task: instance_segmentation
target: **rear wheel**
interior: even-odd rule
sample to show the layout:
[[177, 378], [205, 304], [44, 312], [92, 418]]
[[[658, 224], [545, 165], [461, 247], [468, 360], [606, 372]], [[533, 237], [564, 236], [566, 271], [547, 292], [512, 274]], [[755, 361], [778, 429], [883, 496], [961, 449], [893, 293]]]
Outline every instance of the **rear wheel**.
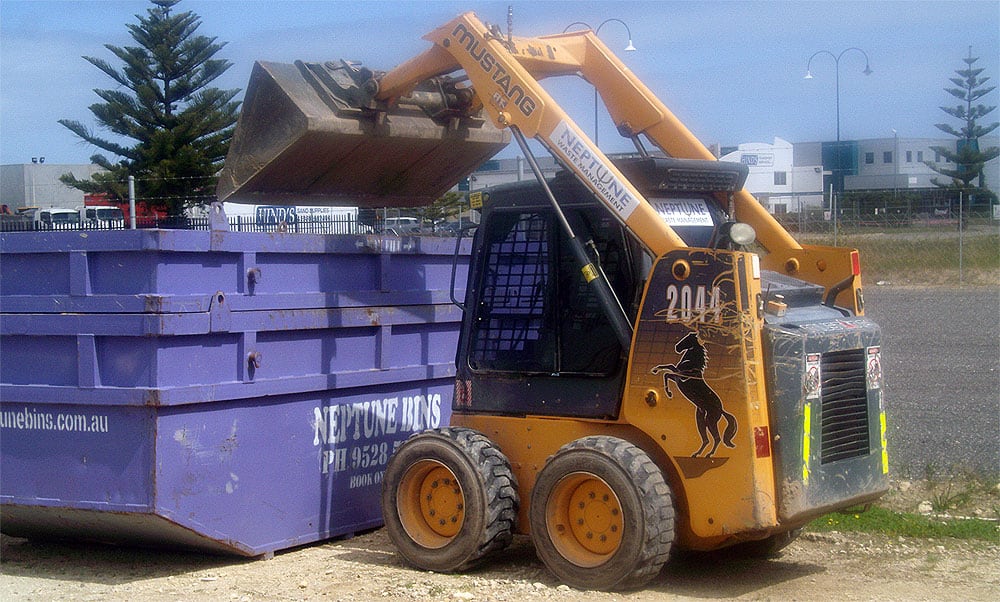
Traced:
[[483, 434], [467, 428], [443, 428], [420, 433], [407, 440], [390, 459], [384, 477], [381, 502], [384, 521], [391, 539], [407, 562], [421, 569], [443, 572], [459, 571], [470, 567], [490, 553], [505, 548], [511, 541], [518, 507], [517, 488], [508, 459]]
[[538, 554], [549, 569], [568, 585], [582, 589], [628, 589], [642, 586], [656, 576], [669, 555], [674, 536], [674, 514], [671, 492], [659, 469], [643, 450], [626, 441], [606, 436], [592, 436], [569, 443], [552, 456], [539, 474], [532, 495], [530, 513], [531, 534]]

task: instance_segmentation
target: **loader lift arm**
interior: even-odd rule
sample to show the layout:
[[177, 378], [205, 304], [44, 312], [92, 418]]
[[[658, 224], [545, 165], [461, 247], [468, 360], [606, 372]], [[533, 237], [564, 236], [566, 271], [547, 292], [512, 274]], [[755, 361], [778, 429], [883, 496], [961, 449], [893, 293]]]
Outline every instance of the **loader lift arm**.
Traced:
[[[552, 76], [579, 75], [597, 88], [620, 132], [635, 139], [642, 134], [670, 157], [714, 160], [713, 155], [632, 72], [589, 30], [532, 38], [514, 37], [507, 39], [485, 25], [473, 13], [466, 13], [425, 36], [434, 46], [379, 78], [376, 99], [386, 101], [406, 94], [423, 80], [463, 69], [483, 106], [496, 125], [516, 129], [525, 136], [535, 138], [586, 184], [603, 204], [656, 256], [686, 245], [660, 217], [640, 193], [554, 101], [537, 80]], [[735, 214], [756, 229], [760, 243], [770, 251], [781, 251], [782, 256], [802, 248], [746, 190], [736, 191], [733, 198]]]

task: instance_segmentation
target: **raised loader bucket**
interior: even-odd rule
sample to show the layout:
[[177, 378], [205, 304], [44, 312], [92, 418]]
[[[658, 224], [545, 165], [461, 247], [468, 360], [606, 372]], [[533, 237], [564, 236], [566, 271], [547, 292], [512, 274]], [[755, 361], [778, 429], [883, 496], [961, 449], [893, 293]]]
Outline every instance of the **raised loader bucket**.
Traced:
[[376, 110], [366, 94], [361, 79], [371, 77], [371, 72], [343, 62], [283, 64], [257, 61], [253, 69], [241, 113], [217, 190], [219, 200], [257, 204], [332, 205], [368, 207], [429, 205], [509, 143], [510, 135], [485, 120], [461, 116], [450, 110], [444, 94], [438, 94], [440, 111], [431, 108], [434, 91], [417, 91], [412, 98], [404, 98], [389, 111]]

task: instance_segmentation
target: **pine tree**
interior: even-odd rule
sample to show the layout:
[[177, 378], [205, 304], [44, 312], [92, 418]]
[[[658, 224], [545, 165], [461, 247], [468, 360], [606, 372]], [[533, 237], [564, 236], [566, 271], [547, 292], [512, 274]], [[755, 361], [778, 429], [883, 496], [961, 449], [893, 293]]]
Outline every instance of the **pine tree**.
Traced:
[[979, 148], [979, 139], [996, 129], [1000, 124], [996, 122], [986, 126], [979, 125], [980, 120], [997, 107], [976, 103], [996, 88], [984, 86], [990, 77], [980, 77], [983, 70], [974, 66], [979, 57], [972, 57], [972, 50], [970, 46], [968, 58], [963, 59], [967, 67], [954, 71], [958, 76], [949, 79], [955, 86], [944, 90], [963, 103], [953, 107], [941, 106], [942, 110], [963, 123], [961, 128], [957, 129], [948, 124], [935, 124], [938, 129], [958, 139], [954, 150], [944, 146], [932, 146], [933, 150], [946, 160], [945, 165], [954, 164], [953, 169], [934, 162], [925, 162], [932, 170], [951, 179], [943, 182], [936, 178], [932, 178], [932, 183], [941, 188], [947, 188], [962, 192], [967, 203], [991, 203], [996, 196], [986, 188], [984, 172], [985, 164], [1000, 155], [1000, 147]]
[[[78, 180], [69, 173], [61, 177], [64, 183], [89, 193], [104, 192], [117, 201], [127, 199], [127, 177], [135, 176], [139, 195], [151, 206], [162, 208], [170, 215], [181, 215], [186, 206], [201, 205], [213, 200], [217, 173], [226, 155], [238, 114], [239, 102], [233, 100], [240, 90], [222, 90], [208, 86], [232, 65], [228, 60], [212, 58], [225, 46], [214, 38], [195, 34], [202, 21], [192, 11], [174, 14], [170, 11], [181, 0], [152, 0], [146, 16], [135, 15], [139, 23], [126, 25], [137, 46], [104, 45], [123, 65], [117, 68], [101, 58], [83, 57], [119, 84], [117, 89], [96, 89], [95, 93], [104, 101], [89, 106], [100, 127], [118, 136], [118, 141], [104, 139], [78, 121], [62, 120], [58, 121], [85, 141], [119, 158], [114, 162], [103, 154], [92, 155], [91, 161], [108, 171], [96, 174], [91, 180]], [[120, 141], [126, 139], [136, 142], [131, 147]]]
[[451, 219], [459, 215], [467, 204], [465, 196], [455, 192], [448, 192], [432, 204], [424, 209], [422, 213], [423, 218], [429, 220], [434, 224]]

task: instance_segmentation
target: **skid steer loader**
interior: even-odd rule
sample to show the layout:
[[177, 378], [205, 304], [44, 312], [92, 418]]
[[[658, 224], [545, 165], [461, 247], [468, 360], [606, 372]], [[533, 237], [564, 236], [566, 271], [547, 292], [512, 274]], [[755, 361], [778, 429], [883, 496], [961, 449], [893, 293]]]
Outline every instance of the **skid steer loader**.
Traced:
[[[749, 553], [773, 553], [791, 541], [805, 522], [823, 513], [871, 501], [888, 489], [879, 327], [865, 317], [857, 251], [798, 244], [743, 187], [746, 167], [719, 162], [590, 30], [527, 39], [503, 34], [468, 12], [427, 35], [431, 49], [384, 74], [349, 63], [257, 64], [219, 194], [237, 200], [409, 206], [430, 202], [514, 137], [538, 180], [488, 189], [473, 244], [459, 347], [451, 426], [416, 434], [394, 451], [383, 477], [382, 505], [387, 530], [403, 558], [420, 569], [462, 571], [509, 543], [514, 534], [529, 534], [541, 559], [565, 584], [584, 589], [639, 588], [656, 576], [673, 549], [708, 551], [735, 545]], [[638, 158], [615, 163], [608, 159], [552, 99], [538, 80], [559, 75], [579, 75], [597, 87], [620, 133], [634, 141]], [[566, 170], [546, 181], [526, 142], [537, 139]], [[647, 153], [643, 139], [661, 152]]]

